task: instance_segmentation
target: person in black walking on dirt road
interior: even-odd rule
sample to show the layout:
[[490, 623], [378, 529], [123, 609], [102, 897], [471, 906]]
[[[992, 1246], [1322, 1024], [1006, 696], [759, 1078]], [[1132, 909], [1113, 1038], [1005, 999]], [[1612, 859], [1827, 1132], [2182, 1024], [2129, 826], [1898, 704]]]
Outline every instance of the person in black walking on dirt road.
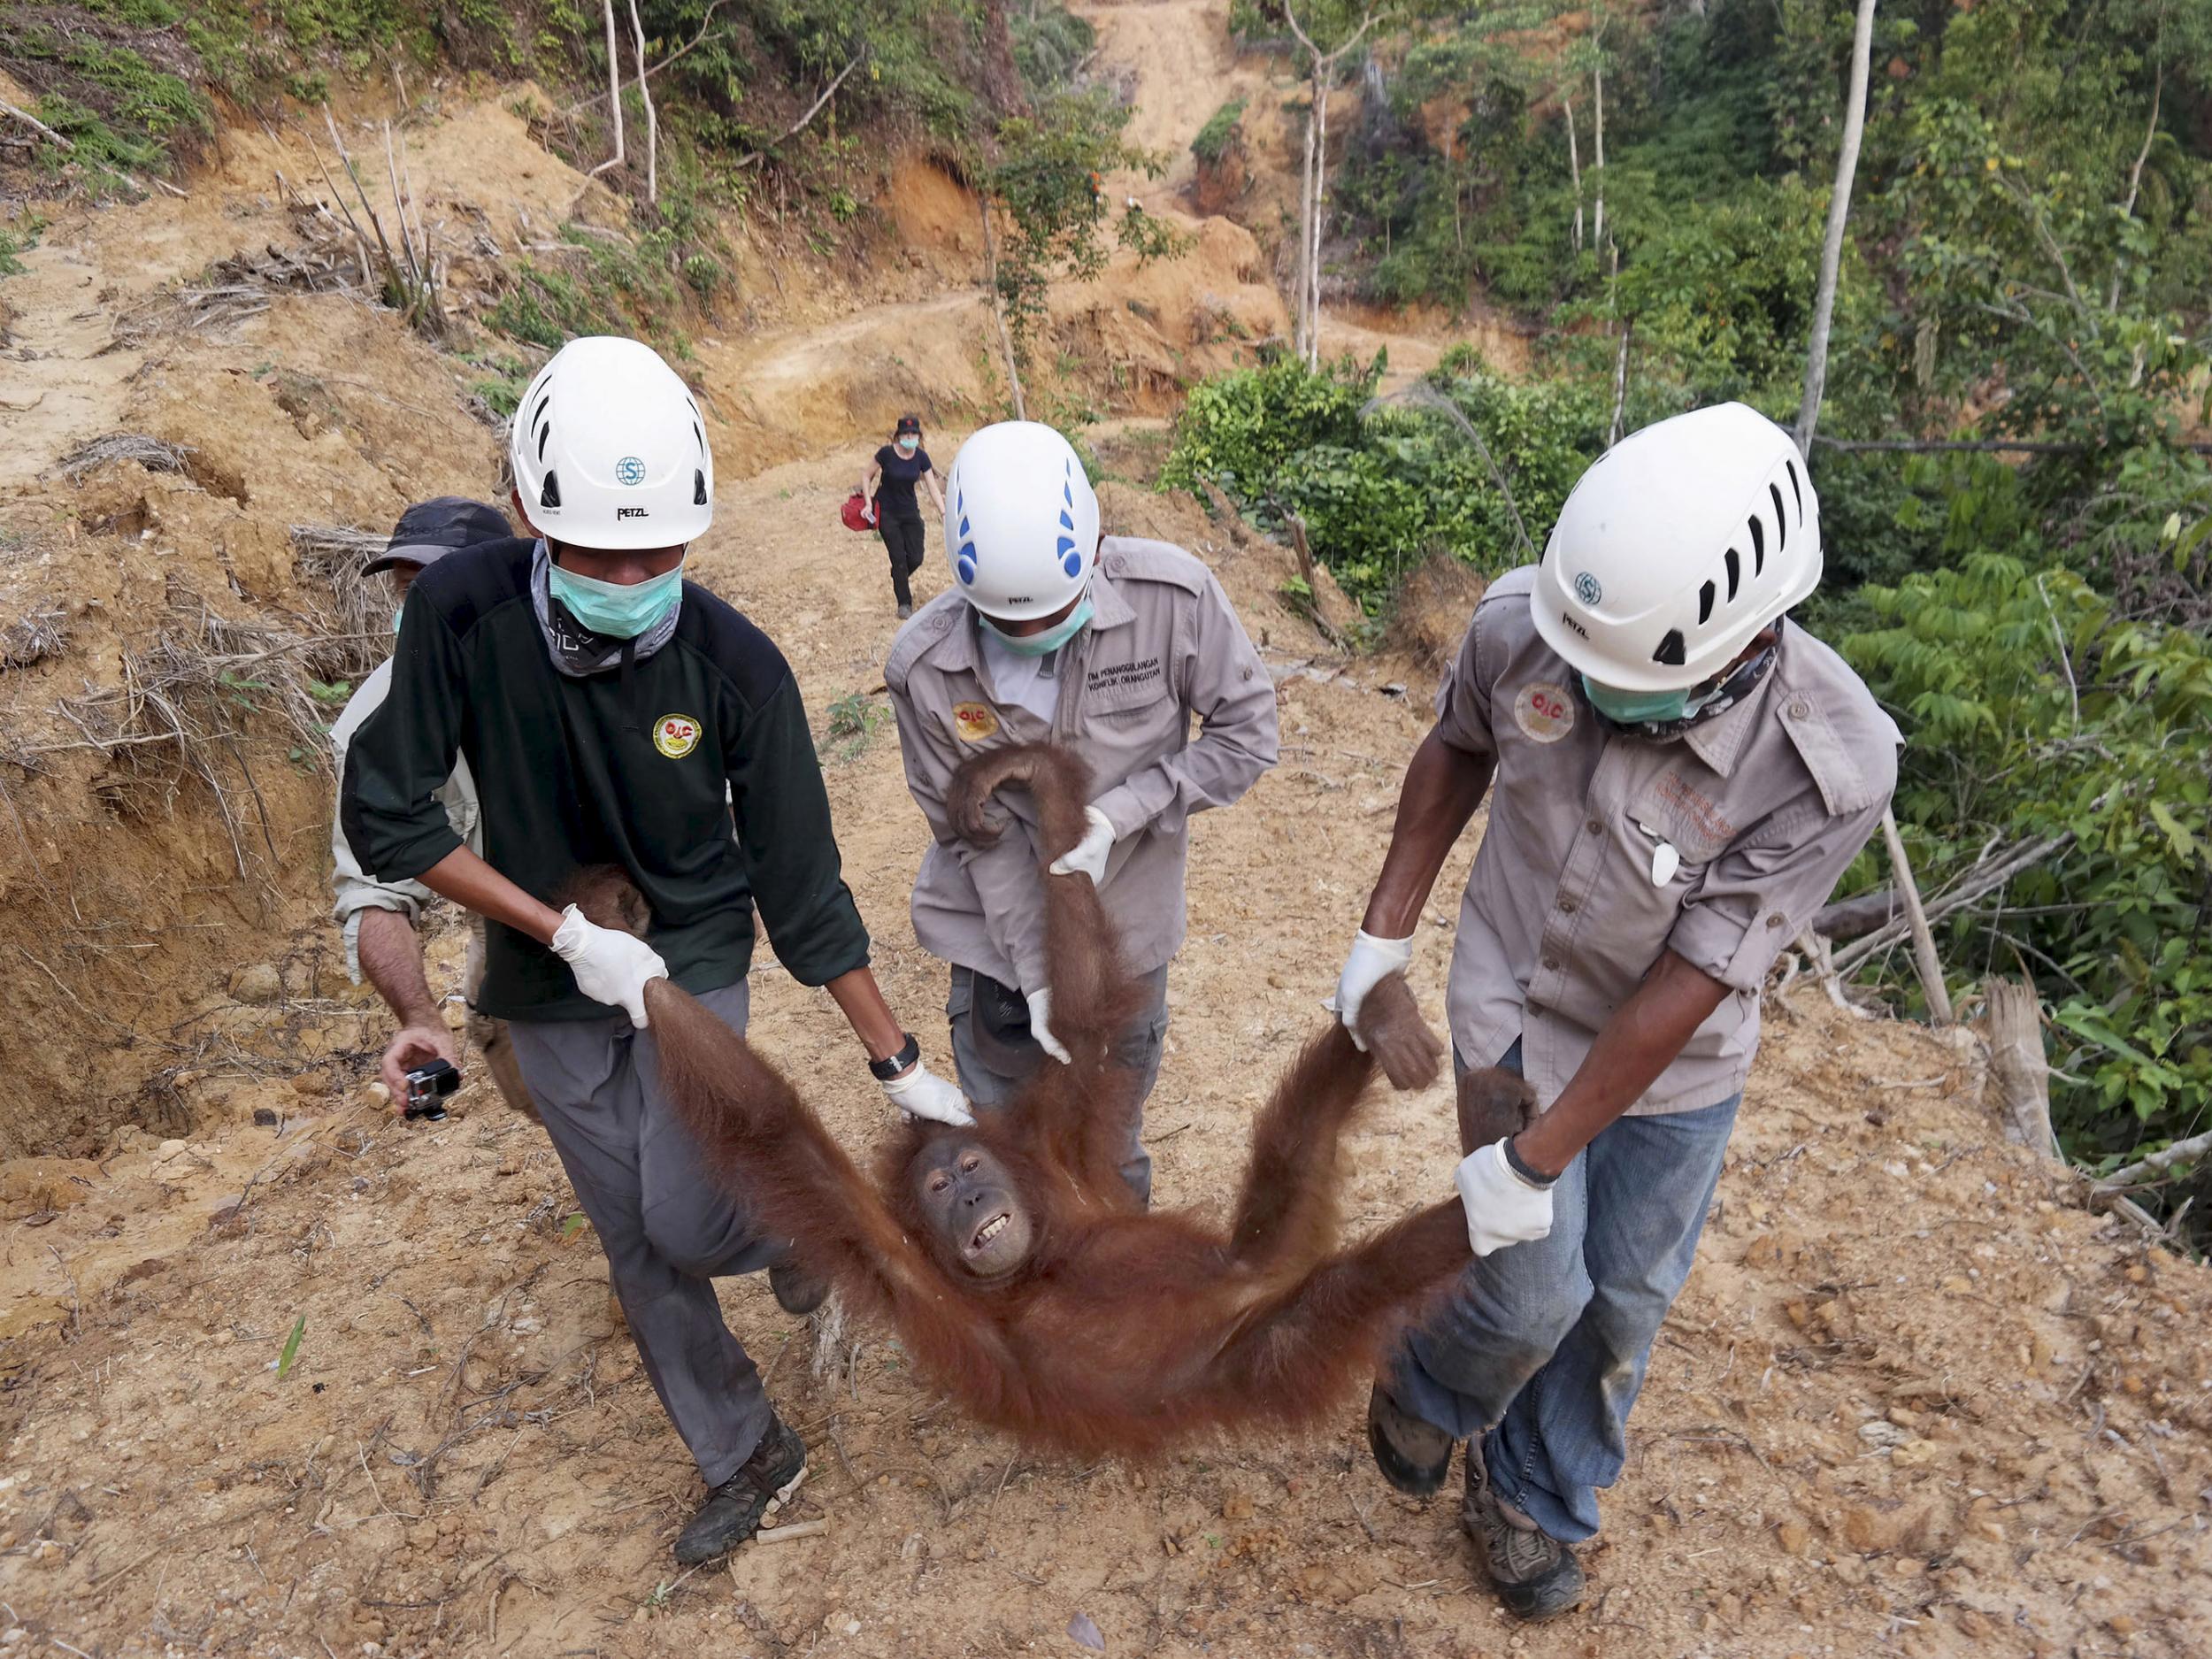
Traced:
[[917, 482], [926, 484], [940, 517], [946, 503], [929, 455], [921, 446], [921, 425], [917, 415], [906, 412], [898, 419], [892, 442], [877, 449], [861, 481], [861, 495], [869, 501], [879, 533], [887, 549], [899, 619], [910, 618], [914, 609], [909, 577], [921, 566], [926, 552], [922, 516], [917, 495]]

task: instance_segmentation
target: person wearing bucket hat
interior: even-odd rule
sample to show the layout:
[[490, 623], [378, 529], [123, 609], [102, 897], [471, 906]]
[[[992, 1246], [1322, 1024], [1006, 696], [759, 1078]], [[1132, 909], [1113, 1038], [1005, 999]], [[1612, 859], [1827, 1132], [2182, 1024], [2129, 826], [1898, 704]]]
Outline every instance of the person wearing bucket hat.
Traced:
[[1476, 1257], [1450, 1296], [1398, 1348], [1370, 1397], [1369, 1445], [1386, 1479], [1417, 1496], [1442, 1486], [1456, 1440], [1467, 1442], [1462, 1520], [1506, 1609], [1535, 1619], [1576, 1606], [1585, 1584], [1572, 1546], [1597, 1531], [1598, 1495], [1623, 1470], [1627, 1425], [1661, 1323], [1688, 1275], [1758, 1039], [1762, 982], [1879, 823], [1895, 784], [1898, 730], [1841, 657], [1786, 616], [1818, 585], [1823, 562], [1818, 503], [1803, 457], [1786, 430], [1733, 403], [1680, 414], [1632, 434], [1589, 466], [1563, 507], [1540, 564], [1504, 574], [1486, 588], [1436, 700], [1437, 722], [1408, 766], [1390, 847], [1331, 1004], [1348, 1027], [1372, 986], [1411, 959], [1414, 929], [1445, 859], [1486, 793], [1492, 803], [1455, 931], [1448, 998], [1456, 1069], [1519, 1072], [1540, 1111], [1523, 1130], [1465, 1156], [1456, 1172]]
[[[357, 985], [365, 977], [400, 1023], [380, 1059], [379, 1072], [398, 1111], [404, 1103], [407, 1071], [440, 1059], [460, 1069], [464, 1060], [429, 989], [417, 926], [435, 895], [416, 880], [380, 881], [366, 874], [348, 840], [342, 817], [334, 813], [332, 837], [334, 914], [342, 929], [348, 972]], [[495, 506], [466, 498], [446, 496], [411, 504], [402, 513], [385, 549], [361, 567], [364, 577], [388, 572], [396, 602], [401, 602], [419, 572], [461, 549], [512, 536], [509, 521]], [[537, 1115], [513, 1056], [504, 1021], [483, 1014], [477, 1005], [486, 965], [483, 918], [472, 915], [463, 984], [466, 1033], [508, 1105], [534, 1118]], [[330, 731], [336, 771], [342, 776], [348, 744], [362, 723], [384, 703], [390, 687], [392, 666], [388, 658], [362, 680]], [[435, 793], [457, 835], [480, 852], [480, 810], [474, 782], [465, 758], [457, 760], [453, 772]]]
[[[533, 534], [445, 556], [413, 583], [401, 620], [389, 697], [355, 733], [342, 778], [341, 819], [364, 868], [380, 880], [409, 879], [489, 918], [484, 1009], [507, 1020], [519, 1067], [601, 1248], [649, 1379], [704, 1479], [708, 1497], [673, 1544], [680, 1563], [706, 1562], [754, 1533], [769, 1502], [803, 1471], [805, 1446], [772, 1409], [758, 1371], [725, 1323], [712, 1279], [766, 1268], [787, 1311], [807, 1312], [826, 1291], [783, 1239], [757, 1236], [664, 1096], [643, 987], [666, 977], [742, 1034], [757, 905], [784, 971], [836, 1001], [892, 1106], [909, 1115], [969, 1122], [958, 1089], [931, 1073], [869, 971], [870, 940], [843, 877], [825, 784], [796, 680], [779, 649], [753, 623], [684, 573], [687, 550], [713, 520], [713, 463], [700, 410], [681, 379], [641, 342], [587, 336], [557, 351], [526, 388], [511, 428], [515, 508]], [[564, 895], [587, 867], [617, 865], [650, 910], [643, 937], [593, 924]], [[455, 832], [434, 796], [458, 758], [466, 758], [480, 790], [481, 855]]]
[[[946, 538], [955, 585], [924, 606], [896, 636], [885, 670], [910, 789], [933, 832], [912, 895], [917, 940], [949, 966], [948, 1014], [961, 1087], [978, 1109], [1004, 1109], [1037, 1065], [1069, 1061], [1052, 1033], [1044, 965], [1044, 881], [1088, 875], [1121, 933], [1130, 968], [1149, 982], [1150, 1005], [1125, 1037], [1126, 1057], [1148, 1094], [1158, 1073], [1167, 1023], [1166, 971], [1185, 934], [1188, 818], [1240, 799], [1278, 757], [1274, 685], [1212, 572], [1188, 552], [1160, 541], [1101, 535], [1099, 503], [1072, 446], [1050, 426], [1011, 421], [980, 429], [962, 447], [949, 475]], [[1079, 848], [1041, 872], [1033, 803], [1023, 791], [998, 798], [1017, 826], [987, 848], [963, 841], [948, 818], [946, 791], [963, 760], [996, 747], [1048, 740], [1073, 749], [1091, 772], [1090, 832]], [[1141, 1199], [1148, 1199], [1151, 1169], [1136, 1125], [1121, 1172]]]
[[946, 504], [930, 457], [921, 446], [921, 424], [918, 416], [908, 412], [898, 418], [891, 442], [877, 449], [862, 478], [860, 491], [864, 512], [870, 513], [888, 555], [897, 617], [903, 621], [914, 612], [910, 579], [925, 560], [924, 522], [917, 495], [918, 484], [926, 485], [941, 518]]

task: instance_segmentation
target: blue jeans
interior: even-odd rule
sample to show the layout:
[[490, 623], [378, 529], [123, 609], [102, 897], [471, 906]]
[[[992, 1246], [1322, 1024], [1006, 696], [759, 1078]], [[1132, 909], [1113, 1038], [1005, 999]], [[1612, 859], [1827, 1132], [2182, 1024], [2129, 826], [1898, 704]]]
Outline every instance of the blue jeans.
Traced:
[[[1661, 1325], [1689, 1273], [1741, 1094], [1704, 1110], [1617, 1119], [1568, 1165], [1554, 1188], [1554, 1226], [1545, 1240], [1511, 1245], [1472, 1263], [1444, 1306], [1402, 1344], [1388, 1387], [1405, 1410], [1459, 1439], [1479, 1434], [1493, 1491], [1552, 1537], [1568, 1542], [1593, 1537], [1600, 1524], [1596, 1492], [1615, 1483], [1625, 1461], [1625, 1430]], [[1517, 1041], [1498, 1064], [1519, 1071]]]

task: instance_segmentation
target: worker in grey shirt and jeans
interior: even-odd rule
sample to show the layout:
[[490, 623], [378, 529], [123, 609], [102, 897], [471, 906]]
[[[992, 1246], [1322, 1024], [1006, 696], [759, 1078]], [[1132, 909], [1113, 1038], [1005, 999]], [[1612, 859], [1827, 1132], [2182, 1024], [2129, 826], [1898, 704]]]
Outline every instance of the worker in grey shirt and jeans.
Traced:
[[[342, 930], [349, 975], [357, 985], [365, 975], [401, 1024], [380, 1060], [380, 1075], [392, 1094], [396, 1112], [404, 1105], [406, 1071], [438, 1058], [459, 1066], [461, 1056], [428, 988], [417, 929], [422, 912], [437, 896], [414, 880], [379, 881], [364, 870], [347, 836], [342, 817], [334, 813], [332, 836], [334, 915]], [[505, 516], [487, 503], [457, 497], [441, 497], [411, 505], [402, 514], [385, 551], [364, 567], [364, 577], [389, 572], [396, 600], [402, 601], [416, 575], [452, 551], [512, 534]], [[486, 964], [483, 919], [472, 915], [462, 988], [468, 1011], [467, 1032], [503, 1095], [513, 1109], [536, 1116], [515, 1060], [504, 1022], [479, 1012], [476, 1006]], [[365, 678], [330, 730], [336, 772], [342, 777], [347, 748], [356, 729], [381, 706], [389, 690], [393, 666], [388, 658]], [[472, 777], [464, 758], [436, 793], [455, 832], [480, 854], [480, 809]]]
[[1438, 722], [1408, 767], [1390, 849], [1333, 1003], [1349, 1026], [1372, 986], [1411, 958], [1411, 931], [1448, 853], [1487, 791], [1491, 811], [1462, 906], [1448, 995], [1456, 1065], [1521, 1071], [1541, 1112], [1520, 1134], [1471, 1153], [1456, 1171], [1477, 1258], [1444, 1306], [1406, 1341], [1370, 1402], [1370, 1444], [1386, 1478], [1417, 1496], [1442, 1485], [1455, 1440], [1467, 1440], [1464, 1522], [1508, 1609], [1540, 1618], [1576, 1605], [1584, 1580], [1571, 1546], [1597, 1530], [1597, 1494], [1623, 1468], [1626, 1427], [1660, 1325], [1687, 1276], [1757, 1041], [1761, 982], [1878, 825], [1894, 786], [1898, 731], [1847, 664], [1783, 615], [1815, 588], [1822, 571], [1817, 501], [1789, 434], [1741, 404], [1678, 416], [1631, 436], [1592, 465], [1566, 503], [1540, 566], [1514, 571], [1489, 587], [1437, 702]]
[[[1278, 758], [1274, 686], [1212, 573], [1187, 552], [1162, 542], [1101, 535], [1098, 503], [1072, 447], [1049, 426], [1012, 421], [981, 429], [964, 445], [949, 474], [945, 539], [955, 582], [899, 632], [885, 669], [910, 790], [933, 832], [912, 897], [918, 942], [951, 965], [948, 1010], [962, 1093], [979, 1109], [1002, 1108], [1039, 1064], [1069, 1058], [1054, 1036], [1044, 968], [1043, 876], [1033, 803], [1019, 791], [1000, 800], [1015, 826], [986, 848], [962, 841], [946, 814], [946, 790], [964, 759], [1000, 747], [1048, 740], [1071, 749], [1089, 767], [1094, 790], [1086, 839], [1051, 869], [1090, 873], [1133, 971], [1149, 982], [1150, 1007], [1124, 1039], [1124, 1061], [1141, 1075], [1141, 1101], [1156, 1079], [1167, 1024], [1166, 966], [1184, 938], [1188, 817], [1238, 800]], [[1122, 1172], [1141, 1200], [1149, 1200], [1150, 1160], [1133, 1141]]]

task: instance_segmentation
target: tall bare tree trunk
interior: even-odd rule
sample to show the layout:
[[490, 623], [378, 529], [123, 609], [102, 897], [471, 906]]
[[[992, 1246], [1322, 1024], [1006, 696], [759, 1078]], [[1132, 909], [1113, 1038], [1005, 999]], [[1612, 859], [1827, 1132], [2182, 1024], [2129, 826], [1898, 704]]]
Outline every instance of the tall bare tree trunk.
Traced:
[[1322, 96], [1317, 57], [1312, 79], [1312, 99], [1307, 123], [1300, 193], [1301, 208], [1294, 309], [1294, 349], [1302, 360], [1309, 357], [1310, 339], [1306, 298], [1310, 288], [1311, 226], [1315, 211], [1314, 184], [1317, 124]]
[[1845, 127], [1827, 219], [1801, 403], [1795, 434], [1801, 453], [1809, 453], [1824, 395], [1834, 301], [1855, 172], [1863, 137], [1868, 85], [1871, 29], [1877, 0], [1858, 0]]
[[997, 263], [987, 189], [979, 189], [978, 194], [987, 262], [987, 276], [997, 331], [1007, 369], [1015, 419], [1026, 421], [1024, 393], [1013, 341], [1006, 319], [1002, 296], [999, 285]]
[[1594, 67], [1594, 153], [1593, 176], [1595, 196], [1592, 246], [1601, 249], [1605, 246], [1603, 170], [1605, 166], [1603, 132], [1603, 95], [1601, 66]]
[[1332, 53], [1317, 80], [1318, 128], [1314, 167], [1313, 200], [1310, 216], [1310, 255], [1308, 265], [1309, 289], [1304, 302], [1308, 311], [1307, 343], [1309, 369], [1317, 369], [1320, 357], [1321, 310], [1320, 304], [1322, 233], [1325, 215], [1328, 96], [1336, 60]]
[[648, 179], [649, 202], [657, 204], [657, 112], [648, 82], [644, 38], [636, 0], [628, 0], [635, 49], [639, 87], [647, 120], [648, 138]]
[[1571, 175], [1574, 195], [1575, 208], [1571, 246], [1578, 254], [1584, 245], [1585, 219], [1581, 173], [1578, 157], [1578, 144], [1571, 96], [1563, 96], [1562, 100], [1570, 148]]
[[610, 96], [615, 142], [614, 156], [593, 169], [590, 176], [595, 176], [622, 165], [625, 159], [624, 127], [619, 89], [620, 84], [618, 49], [614, 0], [603, 0], [606, 50], [609, 63]]

